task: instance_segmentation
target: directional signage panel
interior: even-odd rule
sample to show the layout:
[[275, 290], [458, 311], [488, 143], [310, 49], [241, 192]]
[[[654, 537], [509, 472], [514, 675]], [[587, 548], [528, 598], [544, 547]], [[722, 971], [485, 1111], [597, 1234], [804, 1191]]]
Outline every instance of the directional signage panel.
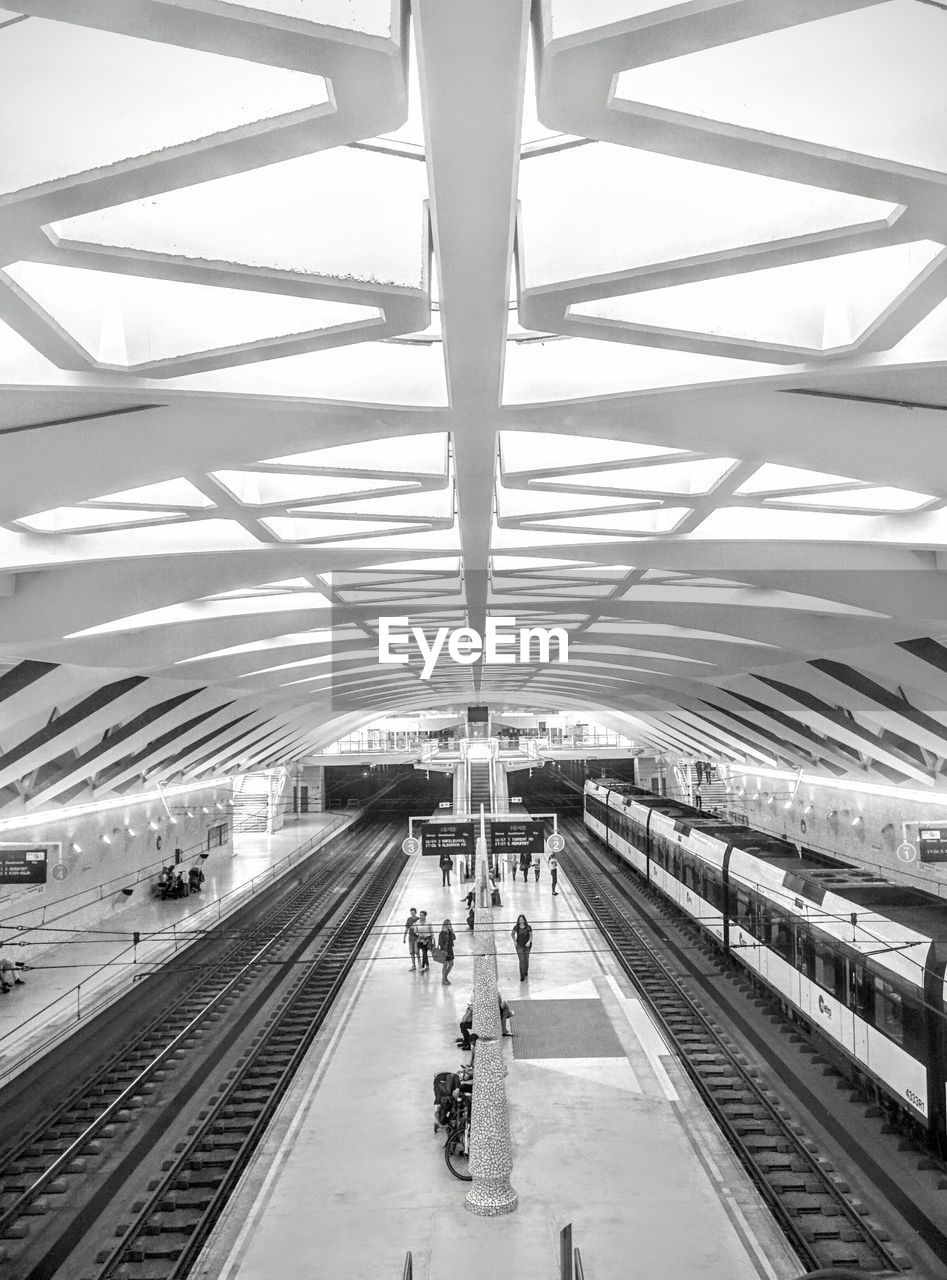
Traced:
[[918, 840], [919, 858], [922, 863], [941, 862], [947, 861], [947, 826], [930, 826], [920, 825], [918, 833]]
[[44, 845], [10, 845], [0, 845], [0, 884], [45, 884], [47, 880], [47, 863], [48, 847]]
[[460, 822], [442, 823], [428, 822], [421, 828], [422, 856], [439, 856], [445, 852], [453, 856], [472, 856], [475, 851], [475, 835], [473, 822]]
[[544, 848], [544, 827], [542, 822], [522, 820], [503, 822], [493, 820], [491, 826], [491, 849], [494, 854], [515, 853], [542, 853]]

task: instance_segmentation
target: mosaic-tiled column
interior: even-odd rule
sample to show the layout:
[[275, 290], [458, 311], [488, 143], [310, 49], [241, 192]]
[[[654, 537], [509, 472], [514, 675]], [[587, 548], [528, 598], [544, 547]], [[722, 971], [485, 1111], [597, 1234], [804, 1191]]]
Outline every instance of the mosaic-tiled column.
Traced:
[[[480, 1216], [500, 1216], [516, 1210], [518, 1198], [510, 1183], [512, 1156], [508, 1108], [505, 1090], [505, 1067], [502, 1054], [494, 912], [488, 904], [477, 912], [474, 941], [473, 1033], [477, 1036], [473, 1085], [470, 1162], [473, 1186], [466, 1198], [466, 1209]], [[487, 886], [486, 902], [490, 903], [486, 856], [478, 859], [478, 883]]]

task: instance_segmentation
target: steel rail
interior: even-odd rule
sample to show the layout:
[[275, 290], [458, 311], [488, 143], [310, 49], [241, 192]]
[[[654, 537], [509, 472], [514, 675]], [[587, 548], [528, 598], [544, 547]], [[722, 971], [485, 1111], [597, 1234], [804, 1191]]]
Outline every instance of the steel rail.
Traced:
[[[803, 1262], [811, 1269], [851, 1262], [878, 1270], [901, 1271], [902, 1265], [801, 1138], [696, 1003], [628, 914], [632, 910], [644, 924], [651, 924], [645, 912], [628, 898], [626, 886], [600, 861], [587, 842], [572, 831], [573, 843], [585, 845], [586, 861], [582, 863], [570, 852], [558, 856], [564, 871], [623, 968], [662, 1027], [682, 1065]], [[804, 1217], [842, 1219], [845, 1227], [824, 1228], [824, 1240], [818, 1231], [805, 1232], [801, 1223]], [[857, 1244], [862, 1256], [841, 1258], [833, 1247], [840, 1238], [850, 1247]], [[762, 1156], [779, 1148], [791, 1158], [776, 1160], [770, 1169]], [[802, 1195], [806, 1208], [798, 1206]]]

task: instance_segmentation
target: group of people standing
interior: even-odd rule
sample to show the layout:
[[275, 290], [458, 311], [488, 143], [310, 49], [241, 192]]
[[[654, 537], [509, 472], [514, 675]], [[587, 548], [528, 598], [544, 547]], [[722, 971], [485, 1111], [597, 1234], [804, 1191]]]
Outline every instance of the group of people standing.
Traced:
[[[403, 942], [408, 944], [412, 971], [429, 971], [431, 958], [442, 965], [442, 985], [451, 985], [449, 975], [454, 966], [456, 934], [451, 919], [445, 918], [435, 940], [434, 930], [426, 911], [419, 912], [411, 906], [403, 931]], [[511, 934], [517, 953], [521, 981], [527, 980], [533, 939], [533, 930], [524, 914], [519, 914]]]
[[158, 895], [163, 899], [186, 897], [192, 893], [199, 893], [205, 880], [204, 873], [197, 864], [189, 868], [186, 879], [182, 870], [171, 865], [163, 867], [158, 882]]
[[426, 911], [419, 912], [412, 906], [404, 926], [403, 941], [408, 943], [412, 970], [429, 971], [431, 957], [442, 965], [442, 985], [451, 985], [449, 975], [454, 965], [455, 956], [454, 949], [456, 936], [451, 920], [445, 917], [435, 941], [433, 928]]
[[[512, 868], [512, 877], [515, 882], [517, 869], [522, 872], [524, 883], [527, 882], [530, 869], [532, 869], [535, 881], [539, 882], [541, 867], [541, 859], [538, 853], [531, 854], [524, 850], [519, 856], [518, 864], [514, 862]], [[548, 857], [547, 861], [551, 879], [553, 896], [558, 896], [557, 884], [558, 880], [558, 861], [554, 854]]]

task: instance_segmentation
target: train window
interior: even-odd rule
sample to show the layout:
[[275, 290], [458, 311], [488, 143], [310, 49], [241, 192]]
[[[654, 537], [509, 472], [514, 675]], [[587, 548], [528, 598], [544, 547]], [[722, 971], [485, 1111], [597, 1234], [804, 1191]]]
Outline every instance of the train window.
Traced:
[[753, 912], [749, 897], [745, 892], [738, 890], [736, 894], [734, 914], [735, 921], [744, 928], [753, 931], [754, 919]]
[[849, 962], [849, 1004], [858, 1017], [872, 1021], [874, 1002], [874, 989], [870, 976], [860, 965]]
[[771, 936], [769, 945], [774, 952], [785, 960], [791, 963], [795, 962], [793, 934], [794, 932], [791, 923], [788, 918], [775, 911], [771, 913]]
[[813, 968], [811, 976], [815, 982], [838, 998], [843, 997], [842, 967], [838, 953], [827, 944], [817, 941], [814, 945]]
[[873, 977], [874, 995], [874, 1023], [878, 1030], [897, 1043], [902, 1045], [904, 1038], [904, 1023], [901, 993], [881, 978]]
[[812, 938], [801, 929], [797, 927], [796, 934], [796, 967], [807, 977], [811, 979], [814, 973], [814, 946]]
[[706, 869], [704, 877], [704, 888], [703, 895], [710, 904], [718, 910], [722, 910], [724, 905], [723, 885], [718, 875], [712, 869]]

